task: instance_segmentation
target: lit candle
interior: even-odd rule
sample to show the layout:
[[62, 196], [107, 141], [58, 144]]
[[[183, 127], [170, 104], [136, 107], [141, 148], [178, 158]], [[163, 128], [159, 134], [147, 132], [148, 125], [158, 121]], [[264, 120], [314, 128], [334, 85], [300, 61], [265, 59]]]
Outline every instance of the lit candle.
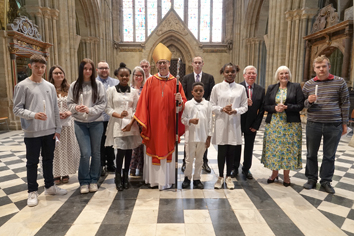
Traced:
[[83, 105], [83, 94], [81, 92], [80, 99], [80, 105]]
[[251, 89], [249, 87], [248, 91], [249, 99], [251, 99]]
[[315, 94], [317, 97], [318, 91], [318, 85], [316, 85], [315, 88]]
[[281, 90], [281, 104], [283, 104], [283, 90]]
[[46, 102], [47, 101], [43, 100], [43, 105], [44, 113], [46, 113]]
[[60, 111], [63, 111], [63, 101], [60, 101]]

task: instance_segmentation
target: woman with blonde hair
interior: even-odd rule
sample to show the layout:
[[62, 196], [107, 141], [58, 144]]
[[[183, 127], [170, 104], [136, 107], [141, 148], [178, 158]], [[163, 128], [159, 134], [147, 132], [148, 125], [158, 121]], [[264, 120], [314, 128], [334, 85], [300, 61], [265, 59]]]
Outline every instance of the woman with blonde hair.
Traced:
[[300, 84], [290, 82], [291, 78], [291, 73], [288, 67], [284, 66], [280, 66], [275, 73], [275, 79], [278, 83], [269, 86], [265, 98], [264, 110], [268, 112], [266, 120], [266, 125], [264, 135], [263, 149], [261, 161], [264, 165], [266, 167], [272, 170], [272, 175], [267, 181], [267, 183], [273, 183], [278, 177], [278, 172], [280, 169], [284, 169], [283, 185], [286, 187], [290, 186], [290, 179], [289, 174], [290, 170], [294, 170], [302, 168], [302, 160], [301, 156], [302, 146], [302, 130], [300, 116], [299, 112], [304, 108], [304, 96]]
[[[139, 176], [143, 176], [144, 156], [144, 146], [142, 143], [140, 146], [132, 150], [132, 157], [130, 165], [130, 175], [135, 177], [137, 168], [139, 171]], [[142, 90], [146, 79], [146, 76], [144, 70], [139, 66], [137, 66], [133, 69], [131, 77], [131, 87], [137, 90], [138, 90], [139, 97], [140, 95]]]

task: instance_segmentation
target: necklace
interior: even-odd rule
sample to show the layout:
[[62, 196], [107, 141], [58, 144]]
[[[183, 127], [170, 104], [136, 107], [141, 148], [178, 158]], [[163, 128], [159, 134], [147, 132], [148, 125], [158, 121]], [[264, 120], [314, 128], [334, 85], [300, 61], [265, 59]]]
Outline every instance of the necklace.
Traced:
[[162, 91], [162, 96], [163, 98], [164, 90], [166, 83], [167, 80], [164, 80], [165, 83], [164, 84], [162, 88], [161, 84], [161, 79], [159, 84]]

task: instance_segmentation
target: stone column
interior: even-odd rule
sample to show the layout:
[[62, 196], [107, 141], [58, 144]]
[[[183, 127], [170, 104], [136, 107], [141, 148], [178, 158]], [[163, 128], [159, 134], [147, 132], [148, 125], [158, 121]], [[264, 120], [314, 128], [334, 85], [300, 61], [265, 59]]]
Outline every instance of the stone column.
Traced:
[[[350, 60], [352, 43], [353, 42], [352, 39], [351, 35], [353, 34], [352, 29], [351, 31], [348, 25], [345, 30], [346, 37], [344, 43], [344, 47], [345, 49], [343, 57], [343, 62], [341, 76], [342, 77], [347, 81], [350, 81], [349, 74], [349, 69], [350, 63], [349, 65]], [[354, 73], [353, 71], [352, 73]]]
[[292, 57], [293, 55], [292, 61], [292, 65], [291, 70], [293, 81], [299, 82], [299, 80], [297, 77], [297, 73], [296, 69], [297, 65], [298, 52], [299, 48], [298, 49], [299, 39], [299, 26], [300, 14], [299, 10], [295, 10], [294, 13], [293, 18], [295, 22], [295, 33], [293, 41], [293, 50]]
[[19, 49], [11, 47], [9, 49], [10, 53], [11, 67], [12, 82], [12, 86], [13, 90], [18, 81], [17, 80], [17, 69], [16, 56], [17, 58], [16, 54]]
[[310, 63], [312, 62], [310, 62], [311, 56], [311, 49], [312, 43], [309, 41], [307, 41], [306, 44], [306, 49], [305, 60], [304, 71], [303, 82], [306, 82], [309, 78], [309, 72], [311, 71], [309, 71], [311, 67]]
[[287, 39], [286, 50], [286, 54], [285, 65], [289, 67], [289, 66], [290, 60], [289, 62], [290, 56], [290, 49], [291, 39], [290, 41], [292, 34], [291, 36], [292, 31], [291, 33], [293, 12], [292, 11], [288, 11], [284, 14], [286, 14], [286, 19], [288, 23], [287, 30]]
[[56, 9], [52, 9], [51, 12], [52, 17], [53, 37], [53, 52], [52, 57], [54, 60], [54, 64], [58, 64], [59, 63], [58, 54], [58, 50], [57, 27], [57, 22], [59, 14], [59, 11]]
[[[45, 40], [43, 41], [47, 42], [52, 43], [50, 39], [49, 32], [49, 21], [51, 17], [51, 13], [50, 8], [46, 7], [42, 8], [41, 7], [42, 14], [43, 12], [44, 20], [44, 30]], [[48, 63], [47, 67], [49, 68], [53, 65], [54, 61], [53, 62], [53, 57], [50, 57], [47, 63]], [[53, 49], [49, 49], [50, 54], [54, 53], [53, 52]]]

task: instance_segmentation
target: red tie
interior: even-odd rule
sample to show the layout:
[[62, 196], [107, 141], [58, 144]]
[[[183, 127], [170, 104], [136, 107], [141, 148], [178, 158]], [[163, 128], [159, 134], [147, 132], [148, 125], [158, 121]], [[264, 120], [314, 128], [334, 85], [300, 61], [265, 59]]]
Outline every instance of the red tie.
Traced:
[[252, 96], [252, 86], [250, 84], [248, 88], [249, 88], [249, 97], [251, 100]]

